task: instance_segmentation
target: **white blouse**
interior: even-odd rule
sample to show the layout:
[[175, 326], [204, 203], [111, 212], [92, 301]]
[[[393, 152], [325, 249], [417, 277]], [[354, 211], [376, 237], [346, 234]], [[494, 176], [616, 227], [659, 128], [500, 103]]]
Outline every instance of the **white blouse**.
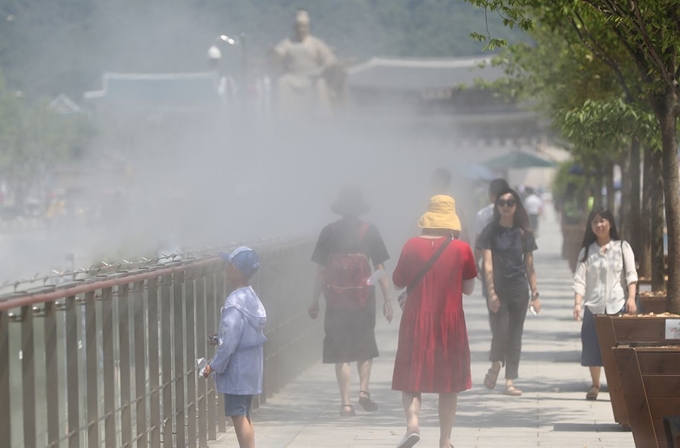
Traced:
[[[589, 248], [588, 257], [584, 263], [582, 260], [586, 249], [580, 251], [574, 279], [574, 292], [583, 296], [584, 300], [584, 305], [588, 307], [593, 314], [616, 314], [624, 307], [628, 293], [624, 291], [623, 280], [625, 275], [625, 285], [638, 282], [638, 278], [635, 266], [634, 254], [630, 245], [626, 241], [612, 240], [602, 248], [595, 242], [591, 244]], [[623, 272], [625, 259], [625, 273]]]

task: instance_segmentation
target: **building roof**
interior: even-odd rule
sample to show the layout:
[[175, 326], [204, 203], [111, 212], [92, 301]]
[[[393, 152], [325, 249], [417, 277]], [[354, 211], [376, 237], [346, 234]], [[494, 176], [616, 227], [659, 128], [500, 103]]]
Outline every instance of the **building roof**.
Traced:
[[477, 78], [490, 82], [505, 77], [503, 67], [492, 67], [491, 62], [491, 57], [469, 57], [467, 58], [439, 59], [405, 59], [373, 58], [367, 62], [354, 67], [350, 69], [348, 83], [351, 88], [359, 88], [403, 90], [438, 90], [472, 86]]
[[104, 99], [108, 102], [146, 104], [158, 107], [189, 107], [216, 101], [218, 98], [216, 74], [210, 73], [150, 74], [136, 74], [104, 73], [103, 78], [103, 90], [99, 91], [86, 92], [83, 97], [87, 100], [100, 101]]

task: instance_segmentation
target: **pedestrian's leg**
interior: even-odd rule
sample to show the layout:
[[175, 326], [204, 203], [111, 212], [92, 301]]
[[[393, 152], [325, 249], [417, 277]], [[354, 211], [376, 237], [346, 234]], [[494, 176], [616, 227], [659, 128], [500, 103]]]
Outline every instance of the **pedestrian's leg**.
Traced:
[[372, 359], [357, 362], [357, 367], [360, 379], [360, 395], [359, 402], [364, 409], [369, 412], [374, 412], [378, 410], [378, 405], [373, 400], [370, 395], [370, 390], [369, 385], [372, 366]]
[[419, 434], [420, 430], [419, 425], [419, 417], [421, 406], [421, 393], [412, 393], [402, 392], [402, 401], [407, 424], [407, 429], [406, 436], [413, 434]]
[[508, 300], [509, 321], [508, 322], [508, 343], [506, 373], [506, 392], [512, 395], [518, 395], [522, 392], [514, 388], [514, 381], [518, 376], [518, 369], [521, 355], [523, 328], [529, 303], [528, 291], [523, 291]]
[[349, 395], [350, 381], [351, 372], [349, 363], [336, 363], [336, 374], [337, 382], [339, 387], [341, 398], [341, 402], [342, 406], [349, 408], [351, 404]]
[[490, 354], [489, 359], [492, 363], [490, 370], [485, 379], [485, 386], [492, 390], [495, 386], [496, 380], [501, 367], [506, 361], [508, 325], [508, 308], [502, 299], [499, 310], [495, 313], [489, 310], [489, 319], [492, 332], [492, 337]]
[[251, 418], [247, 416], [231, 416], [233, 423], [235, 432], [239, 443], [239, 448], [255, 448], [254, 429]]
[[601, 367], [597, 366], [590, 366], [589, 369], [591, 377], [591, 387], [589, 391], [586, 396], [586, 399], [593, 400], [597, 399], [600, 389]]
[[441, 393], [439, 396], [439, 406], [438, 406], [440, 425], [440, 448], [451, 448], [451, 434], [455, 418], [457, 406], [457, 393]]

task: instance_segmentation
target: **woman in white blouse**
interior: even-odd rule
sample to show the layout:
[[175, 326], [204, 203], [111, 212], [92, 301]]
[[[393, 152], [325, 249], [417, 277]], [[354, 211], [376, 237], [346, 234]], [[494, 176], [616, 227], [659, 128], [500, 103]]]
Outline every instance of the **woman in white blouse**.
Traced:
[[589, 367], [592, 380], [592, 385], [585, 398], [589, 400], [597, 399], [600, 387], [602, 360], [593, 316], [597, 314], [637, 314], [637, 309], [635, 300], [637, 276], [633, 251], [627, 242], [620, 240], [613, 215], [608, 209], [596, 208], [591, 213], [587, 222], [585, 235], [574, 278], [575, 303], [574, 308], [574, 319], [579, 321], [583, 312], [583, 320], [581, 333], [582, 345], [581, 365]]

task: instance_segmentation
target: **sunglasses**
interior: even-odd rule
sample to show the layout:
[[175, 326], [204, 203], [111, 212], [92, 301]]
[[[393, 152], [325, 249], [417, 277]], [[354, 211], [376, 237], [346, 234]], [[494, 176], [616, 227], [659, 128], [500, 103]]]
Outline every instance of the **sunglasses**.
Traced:
[[513, 199], [504, 200], [506, 199], [500, 199], [497, 201], [497, 205], [500, 207], [505, 207], [505, 206], [509, 207], [513, 207], [516, 205], [516, 201]]

